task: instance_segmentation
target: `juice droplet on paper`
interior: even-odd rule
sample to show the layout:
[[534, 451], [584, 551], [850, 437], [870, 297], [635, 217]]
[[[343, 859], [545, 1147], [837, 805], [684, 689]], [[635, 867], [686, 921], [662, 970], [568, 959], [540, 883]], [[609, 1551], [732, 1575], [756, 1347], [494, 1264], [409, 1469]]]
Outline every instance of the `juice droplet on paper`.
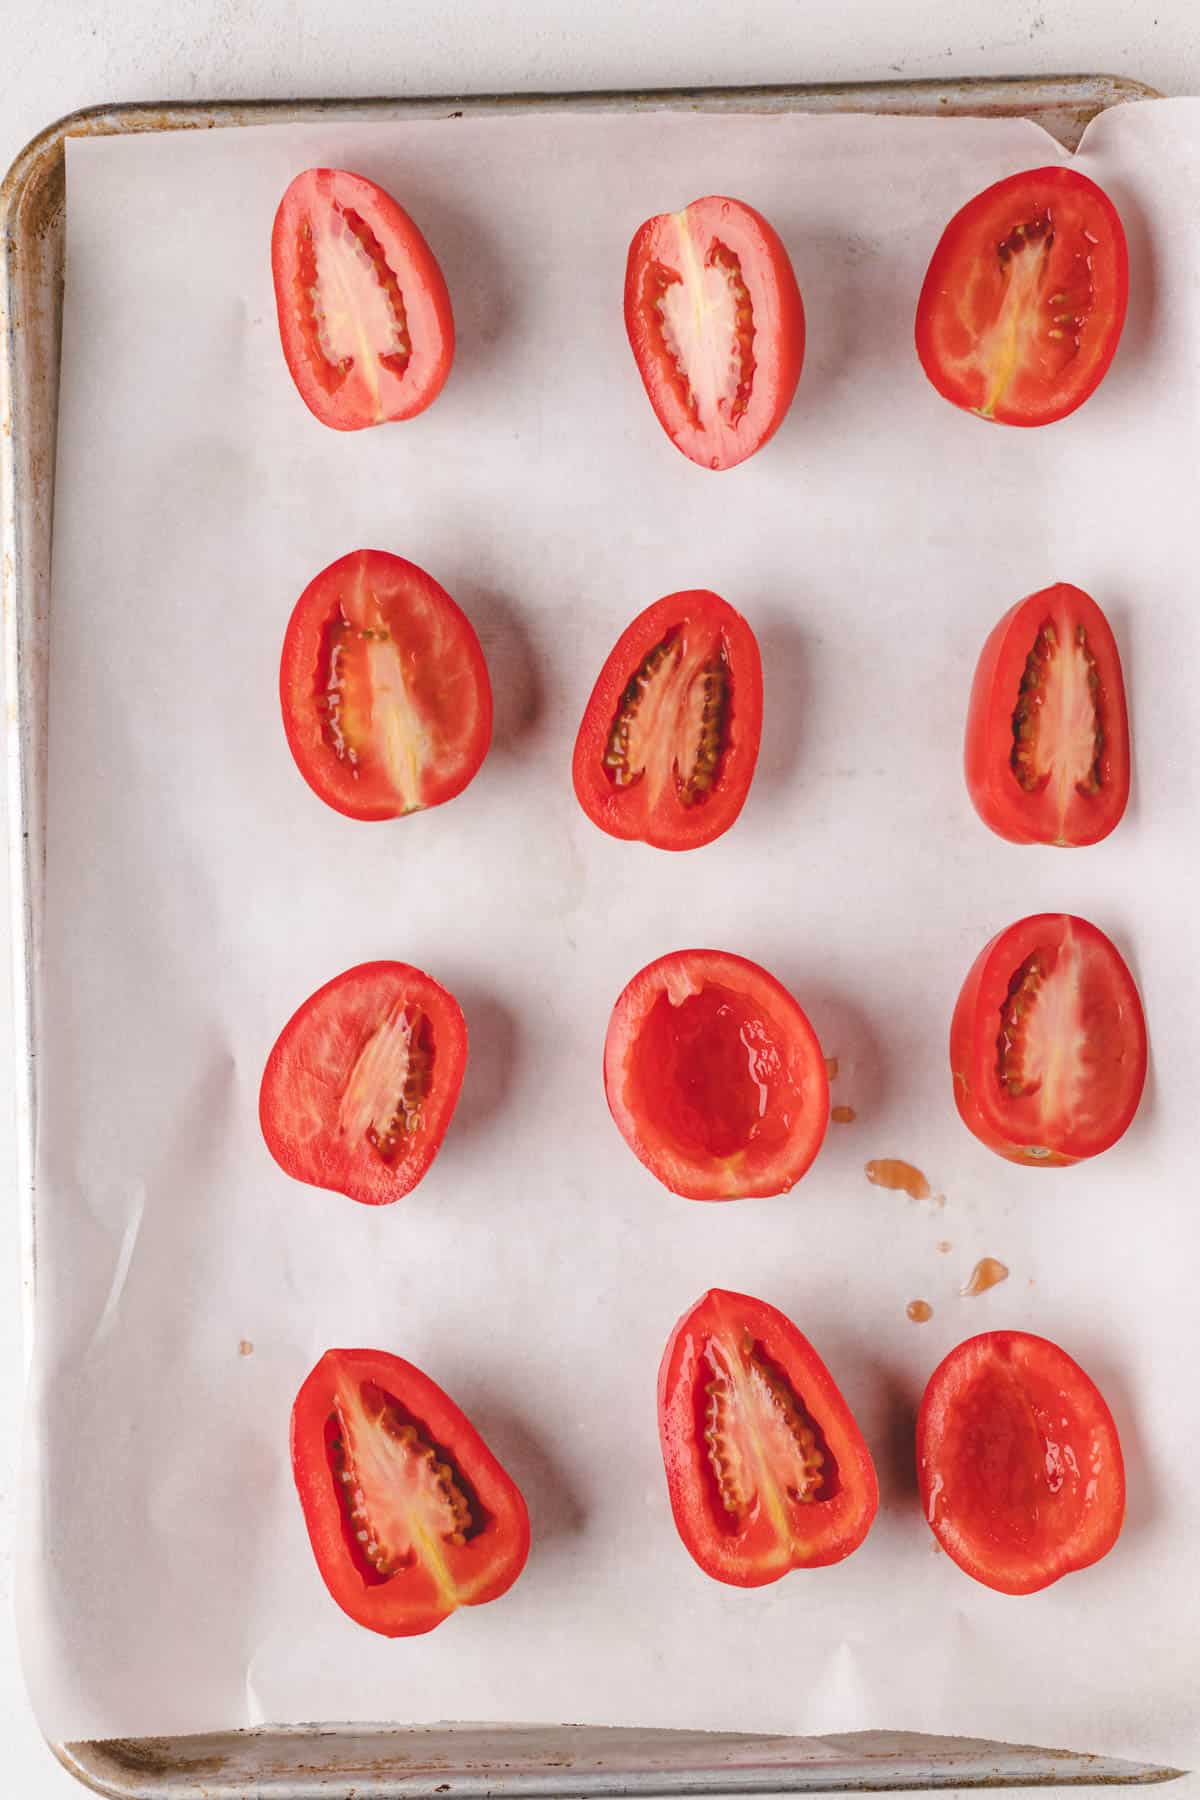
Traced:
[[925, 1323], [933, 1317], [933, 1308], [926, 1300], [916, 1299], [909, 1302], [906, 1309], [906, 1314], [910, 1321], [917, 1323]]
[[847, 1124], [853, 1122], [857, 1116], [853, 1107], [846, 1105], [840, 1105], [832, 1108], [831, 1117], [834, 1123]]
[[1009, 1277], [1008, 1267], [994, 1257], [986, 1256], [978, 1261], [968, 1281], [960, 1290], [961, 1296], [970, 1297], [980, 1295]]
[[947, 1254], [952, 1251], [953, 1245], [951, 1241], [947, 1240], [942, 1240], [937, 1242], [936, 1249], [941, 1254]]
[[238, 1347], [239, 1355], [246, 1357], [252, 1354], [254, 1349], [253, 1342], [247, 1339], [240, 1339]]
[[831, 1081], [837, 1078], [839, 1071], [839, 1059], [835, 1056], [829, 1056], [824, 1059], [827, 1078]]
[[906, 1161], [893, 1158], [884, 1158], [866, 1162], [865, 1169], [867, 1179], [874, 1185], [905, 1193], [911, 1198], [920, 1200], [929, 1199], [932, 1192], [929, 1182], [921, 1171]]

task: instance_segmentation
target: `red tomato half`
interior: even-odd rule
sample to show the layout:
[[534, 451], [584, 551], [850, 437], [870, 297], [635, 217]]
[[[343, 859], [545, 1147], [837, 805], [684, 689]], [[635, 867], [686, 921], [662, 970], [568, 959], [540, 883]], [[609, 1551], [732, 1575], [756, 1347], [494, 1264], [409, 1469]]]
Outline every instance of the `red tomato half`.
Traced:
[[685, 1547], [709, 1577], [740, 1587], [764, 1586], [795, 1569], [825, 1566], [844, 1560], [864, 1541], [878, 1509], [878, 1486], [873, 1462], [853, 1415], [817, 1352], [789, 1319], [761, 1299], [712, 1289], [683, 1316], [670, 1336], [660, 1367], [658, 1393], [660, 1439], [674, 1521]]
[[1046, 425], [1072, 412], [1095, 390], [1113, 359], [1124, 322], [1128, 290], [1128, 258], [1123, 226], [1111, 201], [1095, 183], [1070, 167], [1049, 167], [1014, 175], [984, 190], [959, 211], [945, 229], [926, 273], [916, 316], [916, 348], [925, 373], [943, 397], [985, 419], [1018, 426]]
[[268, 1058], [260, 1090], [260, 1124], [269, 1150], [283, 1171], [299, 1181], [340, 1192], [366, 1205], [388, 1204], [409, 1192], [426, 1173], [443, 1140], [458, 1099], [467, 1056], [467, 1026], [455, 998], [428, 976], [404, 963], [383, 961], [359, 965], [335, 977], [306, 1000], [285, 1026]]
[[460, 793], [476, 774], [490, 746], [493, 698], [482, 648], [467, 616], [433, 578], [411, 562], [379, 550], [358, 550], [336, 561], [315, 577], [298, 600], [286, 630], [281, 661], [280, 688], [285, 733], [299, 770], [314, 792], [339, 812], [360, 820], [388, 819], [440, 804]]
[[328, 1350], [301, 1386], [291, 1413], [291, 1453], [294, 1476], [316, 1564], [333, 1600], [358, 1624], [390, 1638], [428, 1633], [458, 1608], [498, 1599], [515, 1581], [526, 1563], [531, 1536], [522, 1494], [462, 1411], [430, 1378], [408, 1362], [379, 1350]]
[[1022, 1332], [1000, 1331], [979, 1335], [957, 1346], [936, 1369], [925, 1390], [917, 1422], [917, 1468], [923, 1510], [936, 1539], [961, 1569], [989, 1587], [1006, 1594], [1029, 1594], [1099, 1560], [1112, 1548], [1121, 1530], [1125, 1504], [1124, 1466], [1116, 1427], [1102, 1395], [1081, 1367], [1053, 1342]]
[[774, 1195], [789, 1190], [809, 1168], [824, 1138], [829, 1114], [828, 1077], [817, 1037], [798, 1003], [774, 977], [747, 959], [719, 950], [684, 950], [660, 958], [635, 975], [617, 1000], [607, 1031], [604, 1056], [605, 1095], [616, 1124], [638, 1158], [671, 1191], [697, 1201]]
[[1128, 968], [1110, 940], [1086, 919], [1047, 913], [1026, 918], [994, 937], [977, 958], [960, 993], [951, 1025], [950, 1056], [958, 1112], [971, 1131], [990, 1148], [1016, 1162], [1050, 1166], [1072, 1164], [1109, 1148], [1126, 1131], [1139, 1105], [1147, 1064], [1146, 1028], [1139, 996]]
[[1111, 833], [1125, 811], [1130, 785], [1130, 741], [1120, 657], [1109, 623], [1096, 603], [1081, 589], [1060, 582], [1017, 603], [996, 626], [983, 647], [971, 692], [966, 733], [965, 772], [971, 799], [982, 820], [996, 833], [1013, 842], [1075, 846], [1095, 843]]
[[638, 229], [629, 248], [625, 286], [625, 324], [638, 369], [659, 422], [677, 448], [694, 462], [711, 469], [728, 469], [749, 457], [774, 434], [788, 410], [802, 369], [806, 323], [799, 289], [783, 243], [764, 217], [738, 200], [712, 196], [694, 201], [682, 212], [653, 216]]
[[366, 178], [343, 170], [309, 169], [294, 179], [278, 205], [272, 236], [272, 266], [281, 340], [287, 364], [302, 399], [322, 424], [348, 431], [414, 416], [436, 399], [448, 375], [454, 351], [454, 326], [449, 295], [441, 269], [416, 224], [385, 191]]
[[733, 824], [748, 793], [758, 753], [762, 723], [762, 669], [757, 642], [748, 623], [718, 595], [702, 590], [671, 594], [642, 612], [622, 635], [604, 665], [585, 710], [575, 746], [573, 772], [576, 796], [591, 820], [615, 838], [640, 839], [661, 849], [683, 850], [711, 842]]

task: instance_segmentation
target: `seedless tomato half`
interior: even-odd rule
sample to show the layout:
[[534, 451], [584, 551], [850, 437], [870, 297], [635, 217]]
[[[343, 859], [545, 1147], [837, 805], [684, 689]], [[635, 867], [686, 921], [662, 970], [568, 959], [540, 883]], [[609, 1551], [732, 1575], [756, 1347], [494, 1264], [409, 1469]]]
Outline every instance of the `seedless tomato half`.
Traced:
[[443, 803], [462, 791], [478, 771], [489, 747], [492, 727], [492, 692], [482, 649], [470, 621], [446, 591], [418, 565], [380, 550], [357, 550], [330, 565], [312, 580], [295, 606], [285, 635], [279, 675], [284, 730], [298, 769], [315, 793], [341, 814], [360, 820], [390, 819]]
[[529, 1522], [523, 1496], [464, 1413], [429, 1377], [410, 1363], [380, 1350], [328, 1350], [301, 1386], [291, 1413], [291, 1453], [294, 1477], [315, 1559], [332, 1599], [358, 1624], [390, 1638], [429, 1632], [460, 1607], [482, 1604], [500, 1597], [521, 1574], [530, 1548]]
[[828, 1124], [829, 1094], [825, 1064], [816, 1035], [796, 1000], [771, 974], [747, 959], [719, 950], [684, 950], [659, 958], [636, 975], [618, 998], [608, 1026], [604, 1057], [605, 1092], [614, 1120], [633, 1152], [667, 1188], [690, 1199], [712, 1201], [777, 1194], [789, 1190], [807, 1170], [819, 1150]]
[[272, 266], [281, 340], [288, 368], [304, 402], [321, 422], [338, 430], [352, 430], [414, 416], [433, 402], [448, 376], [454, 349], [454, 326], [449, 295], [441, 269], [416, 224], [385, 191], [361, 175], [318, 167], [296, 176], [278, 206], [272, 236]]
[[983, 821], [1002, 837], [1015, 842], [1075, 846], [1095, 843], [1111, 833], [1125, 810], [1130, 786], [1130, 741], [1120, 657], [1113, 634], [1101, 609], [1082, 589], [1061, 582], [1026, 598], [1010, 610], [991, 633], [981, 653], [971, 692], [966, 733], [965, 774], [972, 802]]
[[963, 1121], [985, 1145], [1013, 1161], [1043, 1166], [1071, 1164], [1102, 1152], [1116, 1142], [1131, 1123], [1140, 1100], [1147, 1066], [1147, 1038], [1141, 1002], [1131, 974], [1115, 946], [1097, 927], [1074, 915], [1046, 914], [1026, 918], [994, 937], [974, 963], [959, 996], [951, 1025], [950, 1056], [956, 1102]]
[[652, 407], [669, 438], [685, 456], [704, 467], [721, 471], [744, 461], [774, 434], [788, 410], [801, 372], [805, 340], [805, 321], [800, 292], [784, 245], [769, 223], [752, 208], [734, 199], [714, 195], [693, 202], [681, 212], [653, 216], [637, 230], [629, 250], [625, 286], [625, 324], [636, 363]]
[[457, 1001], [431, 977], [404, 963], [383, 961], [359, 965], [334, 978], [305, 1001], [285, 1026], [268, 1058], [260, 1090], [260, 1123], [268, 1149], [284, 1172], [302, 1182], [340, 1192], [361, 1203], [380, 1206], [406, 1195], [427, 1172], [443, 1140], [458, 1099], [467, 1057], [467, 1029]]
[[977, 1336], [956, 1347], [935, 1370], [924, 1393], [917, 1424], [917, 1469], [923, 1510], [936, 1539], [962, 1570], [987, 1586], [1005, 1594], [1030, 1594], [1098, 1561], [1113, 1547], [1122, 1527], [1125, 1504], [1124, 1464], [1116, 1427], [1102, 1395], [1081, 1367], [1054, 1342], [1022, 1332], [998, 1331]]
[[703, 1571], [714, 1579], [745, 1588], [765, 1585], [796, 1569], [826, 1566], [846, 1559], [865, 1539], [878, 1509], [878, 1486], [872, 1459], [854, 1418], [827, 1368], [806, 1338], [786, 1316], [761, 1299], [712, 1289], [683, 1316], [670, 1336], [660, 1368], [658, 1394], [660, 1440], [674, 1520], [683, 1544]]
[[1128, 290], [1128, 261], [1125, 235], [1114, 205], [1096, 184], [1070, 167], [1048, 167], [1014, 175], [982, 191], [952, 218], [934, 252], [922, 288], [916, 318], [916, 348], [925, 373], [943, 397], [985, 419], [1018, 426], [1041, 426], [1070, 414], [1095, 390], [1113, 359], [1124, 322]]
[[661, 849], [684, 850], [713, 841], [733, 824], [748, 793], [758, 753], [762, 723], [762, 668], [757, 642], [749, 624], [718, 595], [702, 590], [670, 594], [642, 612], [622, 635], [606, 661], [587, 704], [575, 746], [573, 769], [575, 792], [584, 811], [603, 830], [618, 838], [642, 840]]

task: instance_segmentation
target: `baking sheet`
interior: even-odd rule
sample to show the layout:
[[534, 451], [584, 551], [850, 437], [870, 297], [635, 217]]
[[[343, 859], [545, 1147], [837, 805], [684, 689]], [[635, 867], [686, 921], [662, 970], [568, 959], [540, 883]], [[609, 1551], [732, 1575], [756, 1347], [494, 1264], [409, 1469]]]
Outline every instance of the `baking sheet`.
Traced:
[[[911, 355], [911, 309], [929, 249], [948, 213], [990, 179], [1061, 153], [1036, 127], [1014, 123], [689, 117], [469, 120], [86, 141], [69, 146], [68, 271], [56, 529], [37, 1338], [20, 1593], [27, 1666], [42, 1725], [52, 1738], [174, 1732], [294, 1719], [560, 1719], [812, 1732], [888, 1724], [1187, 1760], [1196, 1611], [1190, 1114], [1198, 1064], [1190, 964], [1196, 630], [1187, 586], [1196, 458], [1198, 109], [1178, 101], [1105, 114], [1081, 154], [1126, 216], [1136, 287], [1115, 370], [1081, 414], [1042, 434], [989, 432], [937, 400]], [[314, 1573], [285, 1462], [292, 1394], [324, 1347], [373, 1342], [418, 1360], [464, 1404], [528, 1494], [536, 1551], [513, 1593], [417, 1642], [384, 1644], [340, 1617]], [[878, 1456], [884, 1508], [852, 1561], [747, 1595], [705, 1581], [675, 1541], [658, 1462], [652, 1390], [661, 1344], [678, 1313], [711, 1283], [763, 1293], [797, 1318], [830, 1361]], [[707, 940], [757, 957], [794, 987], [840, 1067], [834, 1098], [857, 1109], [792, 1196], [709, 1209], [670, 1197], [632, 1160], [605, 1114], [598, 1064], [608, 1006], [631, 972], [664, 949]], [[299, 783], [275, 716], [277, 650], [292, 600], [317, 567], [362, 542], [407, 553], [442, 579], [479, 625], [497, 692], [497, 743], [480, 777], [452, 807], [387, 827], [332, 815]], [[911, 1478], [911, 1417], [927, 1372], [960, 1336], [1003, 1323], [1055, 1335], [1094, 1373], [1116, 1411], [1131, 1468], [1129, 1526], [1099, 1568], [1022, 1602], [978, 1589], [930, 1548]], [[1149, 1091], [1129, 1136], [1097, 1164], [1065, 1173], [1008, 1169], [957, 1125], [945, 1063], [945, 1027], [961, 975], [987, 935], [1024, 911], [1078, 909], [1113, 933], [1140, 976], [1155, 1051]], [[664, 591], [703, 583], [745, 609], [763, 642], [768, 713], [761, 771], [737, 830], [696, 856], [672, 859], [597, 834], [570, 796], [569, 745], [595, 669], [630, 614]], [[262, 1150], [254, 1110], [263, 1056], [296, 1003], [337, 969], [376, 954], [418, 961], [459, 994], [473, 1034], [466, 1090], [443, 1155], [415, 1195], [379, 1215], [287, 1181]], [[753, 198], [790, 243], [809, 312], [810, 351], [795, 408], [767, 453], [719, 479], [687, 465], [661, 439], [628, 360], [618, 306], [625, 245], [642, 216], [716, 188]], [[447, 392], [420, 421], [345, 439], [309, 421], [279, 358], [265, 249], [276, 198], [297, 168], [324, 161], [360, 168], [394, 190], [426, 228], [455, 295], [460, 350]], [[1091, 588], [1115, 622], [1130, 684], [1138, 769], [1133, 805], [1114, 840], [1073, 857], [1003, 846], [973, 820], [958, 771], [962, 709], [978, 645], [1013, 598], [1060, 577]], [[862, 1162], [889, 1153], [919, 1161], [946, 1202], [919, 1206], [867, 1186]], [[1006, 1260], [1010, 1282], [974, 1301], [955, 1292], [980, 1253]], [[936, 1308], [921, 1328], [903, 1314], [915, 1296]]]

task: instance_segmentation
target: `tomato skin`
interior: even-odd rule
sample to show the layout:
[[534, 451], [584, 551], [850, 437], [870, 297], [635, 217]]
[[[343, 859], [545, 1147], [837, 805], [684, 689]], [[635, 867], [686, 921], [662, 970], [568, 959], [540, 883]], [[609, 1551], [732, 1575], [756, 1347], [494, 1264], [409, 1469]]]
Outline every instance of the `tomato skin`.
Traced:
[[[439, 394], [449, 374], [455, 343], [451, 301], [440, 266], [416, 224], [382, 188], [366, 178], [345, 170], [313, 168], [299, 174], [284, 193], [275, 216], [270, 253], [282, 349], [297, 390], [314, 417], [333, 429], [348, 431], [412, 417], [427, 408]], [[345, 244], [352, 235], [361, 248], [351, 253], [375, 268], [381, 304], [402, 306], [409, 349], [406, 364], [398, 343], [334, 357], [321, 337], [314, 308], [321, 305], [320, 250], [335, 241]]]
[[[711, 843], [735, 822], [749, 792], [761, 739], [763, 702], [761, 658], [756, 638], [748, 622], [718, 595], [702, 589], [667, 595], [640, 613], [622, 634], [606, 660], [586, 706], [577, 737], [573, 761], [573, 782], [578, 801], [591, 820], [609, 835], [675, 852]], [[611, 778], [603, 760], [612, 728], [632, 676], [670, 632], [720, 644], [727, 675], [724, 741], [716, 781], [698, 804], [682, 805], [674, 784], [667, 784], [657, 802], [650, 802], [644, 777], [622, 789]]]
[[[1094, 392], [1112, 362], [1123, 327], [1128, 297], [1128, 255], [1123, 227], [1112, 201], [1093, 181], [1067, 165], [1016, 173], [976, 195], [950, 220], [934, 252], [920, 293], [915, 330], [917, 352], [927, 377], [942, 396], [978, 417], [1024, 428], [1052, 423], [1070, 414]], [[1043, 259], [1036, 269], [1019, 261], [1031, 255]], [[1026, 237], [1024, 227], [1032, 221], [1039, 229]]]
[[[627, 260], [624, 307], [627, 334], [646, 393], [664, 431], [679, 451], [701, 467], [716, 470], [730, 469], [756, 452], [777, 430], [789, 408], [801, 373], [805, 343], [805, 317], [800, 292], [785, 246], [770, 224], [748, 204], [727, 197], [709, 196], [692, 202], [683, 212], [658, 215], [644, 222], [633, 237]], [[740, 368], [750, 390], [737, 419], [727, 396], [712, 405], [703, 417], [691, 388], [696, 372], [688, 368], [685, 380], [664, 332], [664, 295], [679, 281], [693, 291], [718, 260], [734, 269], [740, 290], [737, 304], [753, 308], [752, 351]]]
[[[864, 1541], [878, 1509], [878, 1484], [872, 1458], [852, 1413], [819, 1355], [791, 1321], [768, 1302], [715, 1288], [704, 1295], [677, 1323], [666, 1345], [658, 1377], [658, 1410], [660, 1441], [673, 1517], [682, 1542], [701, 1569], [713, 1579], [744, 1588], [766, 1585], [795, 1569], [829, 1566], [847, 1558]], [[788, 1526], [781, 1530], [764, 1500], [736, 1522], [721, 1504], [700, 1421], [700, 1400], [716, 1370], [705, 1354], [715, 1339], [726, 1367], [744, 1355], [747, 1338], [776, 1374], [781, 1374], [822, 1436], [826, 1471], [834, 1470], [835, 1492], [784, 1511]]]
[[[343, 816], [362, 821], [393, 819], [445, 803], [462, 792], [478, 772], [490, 746], [494, 701], [484, 653], [469, 619], [434, 578], [413, 563], [384, 551], [363, 549], [349, 553], [321, 571], [304, 589], [289, 620], [281, 655], [280, 698], [285, 734], [298, 770], [314, 793]], [[420, 714], [424, 737], [420, 758], [413, 763], [420, 792], [404, 792], [371, 746], [357, 746], [352, 757], [337, 751], [329, 704], [333, 664], [329, 647], [335, 625], [359, 645], [372, 632], [358, 629], [369, 618], [392, 638], [406, 691], [405, 707]]]
[[[981, 653], [971, 690], [965, 740], [965, 776], [972, 803], [985, 825], [1010, 842], [1081, 846], [1099, 842], [1117, 826], [1125, 810], [1130, 786], [1130, 737], [1120, 655], [1110, 627], [1100, 607], [1082, 589], [1059, 582], [1018, 602], [990, 633]], [[1096, 679], [1103, 747], [1097, 760], [1098, 790], [1094, 795], [1073, 789], [1065, 805], [1058, 802], [1052, 775], [1039, 792], [1025, 792], [1013, 771], [1014, 713], [1028, 659], [1045, 621], [1054, 622], [1060, 645], [1069, 646], [1076, 630], [1084, 629]]]
[[[330, 980], [303, 1002], [284, 1027], [268, 1057], [260, 1089], [260, 1125], [267, 1147], [281, 1169], [298, 1181], [336, 1191], [365, 1205], [387, 1205], [408, 1193], [426, 1174], [442, 1143], [459, 1096], [467, 1055], [467, 1027], [456, 999], [429, 976], [405, 963], [379, 961], [355, 966]], [[342, 1119], [349, 1087], [358, 1071], [370, 1079], [364, 1055], [401, 1008], [427, 1023], [432, 1071], [427, 1091], [417, 1102], [421, 1126], [401, 1138], [391, 1158], [385, 1161], [369, 1142], [364, 1125]], [[382, 1106], [404, 1086], [402, 1075], [384, 1089]]]
[[[637, 1158], [672, 1192], [696, 1201], [722, 1201], [788, 1192], [810, 1167], [824, 1139], [829, 1113], [828, 1075], [817, 1037], [797, 1001], [771, 974], [747, 959], [722, 950], [675, 951], [649, 964], [630, 981], [614, 1005], [603, 1051], [605, 1093], [614, 1121]], [[747, 1065], [751, 1046], [755, 1047], [753, 1074]]]
[[923, 1513], [939, 1543], [961, 1570], [997, 1592], [1020, 1596], [1042, 1590], [1067, 1574], [1091, 1566], [1113, 1548], [1122, 1527], [1125, 1507], [1125, 1472], [1119, 1437], [1110, 1410], [1093, 1382], [1065, 1351], [1049, 1340], [1019, 1331], [997, 1331], [976, 1336], [953, 1349], [930, 1377], [920, 1406], [916, 1432], [917, 1472]]
[[[1074, 915], [1045, 914], [1028, 917], [999, 933], [984, 947], [968, 974], [955, 1007], [950, 1034], [950, 1058], [956, 1104], [964, 1123], [980, 1141], [1003, 1157], [1026, 1166], [1068, 1166], [1102, 1152], [1120, 1139], [1135, 1116], [1144, 1084], [1148, 1055], [1145, 1021], [1136, 985], [1116, 946], [1095, 926]], [[1048, 1117], [1038, 1106], [1038, 1093], [1015, 1099], [1001, 1086], [998, 1067], [1000, 1034], [1007, 1029], [1001, 1015], [1014, 977], [1030, 956], [1044, 948], [1075, 959], [1074, 966], [1088, 982], [1085, 1025], [1090, 1039], [1100, 1039], [1100, 1055], [1094, 1050], [1086, 1097]]]
[[[530, 1527], [523, 1495], [463, 1412], [434, 1381], [411, 1363], [381, 1350], [328, 1350], [301, 1385], [292, 1409], [290, 1439], [293, 1474], [317, 1567], [333, 1600], [358, 1624], [388, 1638], [421, 1635], [441, 1624], [458, 1607], [484, 1604], [502, 1596], [522, 1572], [530, 1548]], [[340, 1392], [363, 1382], [377, 1385], [419, 1423], [422, 1440], [435, 1448], [469, 1484], [486, 1522], [462, 1544], [445, 1543], [440, 1550], [446, 1572], [442, 1583], [433, 1577], [419, 1552], [409, 1565], [382, 1579], [355, 1554], [344, 1504], [330, 1459], [328, 1427]]]

